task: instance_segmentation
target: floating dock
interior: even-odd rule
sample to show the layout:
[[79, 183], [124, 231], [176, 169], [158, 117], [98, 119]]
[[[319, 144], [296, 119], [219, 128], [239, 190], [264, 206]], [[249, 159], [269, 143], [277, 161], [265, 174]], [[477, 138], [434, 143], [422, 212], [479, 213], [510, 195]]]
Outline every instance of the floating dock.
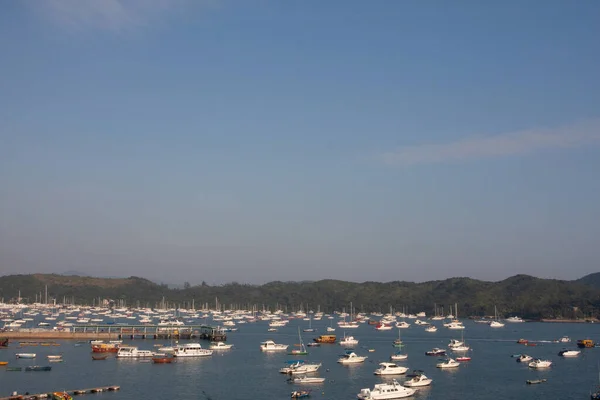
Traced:
[[[71, 395], [82, 395], [90, 393], [96, 393], [116, 391], [120, 390], [120, 386], [105, 386], [103, 387], [98, 387], [86, 389], [60, 391], [56, 391], [56, 393], [63, 393], [65, 392]], [[30, 400], [37, 399], [46, 399], [44, 398], [52, 399], [54, 391], [49, 393], [29, 394], [15, 394], [11, 396], [7, 397], [1, 397], [0, 400], [17, 400], [26, 399]]]
[[10, 339], [23, 341], [33, 339], [39, 339], [66, 340], [70, 339], [79, 340], [85, 339], [92, 340], [141, 339], [201, 339], [213, 341], [226, 341], [227, 338], [223, 328], [205, 325], [168, 326], [156, 325], [83, 325], [66, 328], [61, 330], [37, 328], [25, 329], [3, 332], [2, 336]]

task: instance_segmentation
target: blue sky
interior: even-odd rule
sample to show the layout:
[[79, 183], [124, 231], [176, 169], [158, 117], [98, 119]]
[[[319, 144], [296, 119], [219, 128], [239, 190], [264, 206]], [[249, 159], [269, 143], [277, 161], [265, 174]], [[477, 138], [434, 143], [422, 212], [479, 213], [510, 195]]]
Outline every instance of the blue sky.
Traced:
[[571, 280], [598, 270], [600, 226], [600, 48], [600, 2], [590, 1], [338, 1], [118, 0], [28, 0], [0, 4], [0, 274], [76, 271], [102, 276], [142, 276], [169, 283], [263, 282], [331, 278], [356, 281], [429, 280], [460, 276], [496, 281], [518, 273]]

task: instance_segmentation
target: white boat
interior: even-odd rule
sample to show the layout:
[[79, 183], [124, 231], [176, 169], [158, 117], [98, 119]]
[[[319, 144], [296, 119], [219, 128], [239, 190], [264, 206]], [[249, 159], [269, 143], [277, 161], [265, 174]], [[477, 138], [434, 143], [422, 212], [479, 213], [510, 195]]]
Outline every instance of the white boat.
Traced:
[[505, 324], [500, 322], [498, 319], [497, 312], [497, 308], [495, 305], [495, 313], [494, 320], [489, 323], [489, 326], [492, 328], [500, 328], [505, 326]]
[[365, 400], [383, 400], [403, 398], [412, 396], [417, 391], [414, 389], [402, 386], [395, 379], [390, 383], [375, 384], [374, 389], [365, 388], [361, 389], [360, 393], [357, 394], [358, 399]]
[[15, 354], [16, 358], [32, 359], [36, 357], [36, 353], [19, 353]]
[[464, 345], [464, 342], [460, 340], [456, 339], [451, 339], [448, 345], [448, 347], [452, 349], [452, 348], [462, 346]]
[[451, 358], [449, 358], [440, 363], [437, 363], [436, 366], [438, 368], [455, 368], [460, 366], [460, 363]]
[[291, 377], [288, 381], [292, 383], [298, 383], [302, 384], [311, 383], [323, 383], [326, 379], [321, 377], [315, 377], [299, 376], [297, 377]]
[[327, 332], [335, 332], [335, 328], [331, 327], [327, 327]]
[[427, 386], [431, 385], [432, 381], [432, 379], [428, 378], [425, 374], [421, 373], [417, 373], [416, 375], [409, 380], [408, 380], [404, 382], [404, 386], [411, 387], [418, 387]]
[[366, 356], [358, 356], [355, 352], [351, 351], [348, 351], [347, 353], [340, 357], [337, 361], [338, 363], [345, 364], [363, 363], [368, 357]]
[[403, 354], [399, 352], [396, 352], [390, 356], [390, 360], [393, 361], [400, 361], [405, 360], [409, 357], [408, 356], [407, 354]]
[[425, 332], [435, 332], [437, 331], [437, 327], [433, 325], [428, 326], [425, 330]]
[[573, 357], [578, 356], [581, 352], [582, 351], [576, 350], [572, 350], [562, 349], [558, 354], [559, 356], [568, 357]]
[[400, 366], [394, 363], [384, 362], [381, 363], [379, 363], [380, 367], [381, 368], [377, 368], [374, 372], [375, 375], [399, 375], [404, 374], [408, 371], [408, 367]]
[[55, 361], [62, 360], [62, 355], [47, 355], [48, 360], [51, 361]]
[[228, 344], [224, 342], [211, 342], [210, 346], [209, 347], [210, 350], [227, 350], [232, 348], [233, 346], [233, 344]]
[[260, 347], [261, 351], [267, 352], [274, 351], [285, 351], [290, 346], [288, 345], [275, 343], [273, 340], [266, 340], [268, 341], [261, 342]]
[[450, 349], [454, 352], [466, 352], [470, 350], [470, 347], [465, 344], [462, 345], [458, 346], [451, 347], [453, 348]]
[[506, 318], [505, 321], [511, 323], [519, 323], [526, 322], [523, 319], [517, 316], [513, 316]]
[[505, 326], [506, 325], [498, 321], [494, 320], [489, 323], [489, 326], [492, 328], [500, 328]]
[[561, 343], [569, 343], [571, 342], [571, 338], [567, 336], [564, 336], [559, 339], [560, 344]]
[[152, 357], [156, 354], [149, 350], [140, 350], [134, 346], [127, 346], [123, 347], [120, 347], [116, 355], [119, 358], [135, 358]]
[[287, 367], [282, 367], [279, 371], [280, 373], [289, 374], [303, 374], [316, 372], [320, 368], [322, 364], [320, 363], [307, 363], [302, 360], [296, 360], [292, 361], [289, 361]]
[[177, 357], [188, 357], [209, 356], [213, 354], [213, 350], [207, 349], [202, 348], [201, 343], [187, 343], [182, 345], [177, 346], [173, 355]]
[[344, 338], [340, 340], [339, 344], [343, 346], [354, 346], [358, 344], [360, 342], [352, 336], [344, 336]]
[[552, 361], [548, 360], [535, 359], [535, 360], [529, 363], [528, 365], [530, 368], [534, 368], [538, 369], [543, 368], [547, 368], [551, 366], [552, 365]]
[[445, 327], [452, 330], [461, 330], [465, 329], [465, 326], [460, 322], [458, 321], [454, 321], [449, 323], [444, 324]]
[[533, 359], [534, 358], [526, 354], [522, 354], [515, 360], [518, 362], [524, 363], [529, 362], [531, 362]]
[[410, 324], [404, 321], [400, 321], [402, 322], [398, 322], [395, 324], [396, 328], [402, 329], [406, 329], [410, 327]]

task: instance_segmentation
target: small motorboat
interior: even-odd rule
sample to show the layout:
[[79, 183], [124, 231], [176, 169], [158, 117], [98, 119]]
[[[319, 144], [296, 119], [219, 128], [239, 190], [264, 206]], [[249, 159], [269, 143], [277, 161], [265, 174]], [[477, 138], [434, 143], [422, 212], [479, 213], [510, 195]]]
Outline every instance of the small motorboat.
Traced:
[[0, 366], [4, 366], [8, 364], [8, 361], [0, 361]]
[[296, 399], [309, 397], [311, 392], [310, 390], [296, 390], [291, 392], [291, 398]]
[[529, 362], [533, 360], [533, 357], [526, 354], [521, 354], [516, 360], [517, 362], [526, 363], [524, 362]]
[[451, 358], [449, 358], [440, 363], [436, 364], [436, 367], [439, 368], [445, 369], [446, 368], [455, 368], [461, 365], [455, 360]]
[[152, 357], [152, 362], [157, 364], [161, 364], [172, 363], [175, 361], [175, 357], [163, 355], [161, 356], [156, 356]]
[[543, 368], [547, 368], [551, 366], [553, 361], [547, 360], [536, 359], [528, 364], [529, 367], [532, 368], [538, 369]]
[[390, 356], [390, 360], [393, 361], [400, 361], [405, 360], [409, 357], [408, 356], [407, 354], [403, 354], [399, 352], [396, 352]]
[[471, 357], [467, 356], [460, 356], [462, 357], [458, 357], [454, 360], [461, 362], [464, 362], [471, 361]]
[[411, 374], [406, 376], [411, 378], [411, 379], [404, 382], [404, 386], [409, 387], [416, 387], [427, 386], [431, 385], [432, 381], [433, 380], [429, 378], [421, 371], [415, 371]]
[[547, 379], [538, 379], [534, 380], [527, 380], [526, 383], [529, 384], [538, 384], [543, 383], [547, 381]]
[[62, 356], [63, 355], [47, 355], [48, 361], [51, 362], [59, 362], [63, 361]]
[[399, 375], [404, 374], [408, 371], [407, 367], [400, 366], [394, 363], [384, 362], [378, 364], [381, 366], [374, 371], [374, 375]]
[[311, 342], [309, 343], [305, 346], [314, 347], [320, 347], [320, 343], [316, 342]]
[[519, 344], [524, 344], [528, 343], [528, 340], [526, 339], [521, 338], [516, 342]]
[[66, 392], [55, 392], [53, 393], [52, 394], [52, 400], [71, 400], [73, 399], [71, 395]]
[[397, 399], [412, 396], [417, 390], [403, 386], [394, 379], [391, 383], [385, 383], [375, 384], [373, 389], [367, 388], [363, 388], [357, 396], [361, 400]]
[[296, 377], [290, 377], [287, 382], [294, 383], [302, 384], [311, 383], [323, 383], [326, 379], [321, 377], [315, 377], [300, 376]]
[[438, 348], [433, 348], [432, 350], [425, 352], [425, 355], [430, 356], [439, 356], [446, 355], [446, 350]]
[[578, 350], [574, 350], [562, 349], [558, 354], [559, 356], [566, 357], [575, 357], [579, 355], [582, 352]]
[[37, 365], [33, 366], [27, 366], [25, 369], [25, 371], [49, 371], [53, 368], [50, 366], [40, 366]]
[[109, 356], [106, 354], [94, 354], [93, 352], [92, 357], [92, 359], [95, 360], [107, 360], [105, 359]]
[[36, 353], [18, 353], [14, 355], [17, 357], [15, 358], [32, 359], [36, 357]]

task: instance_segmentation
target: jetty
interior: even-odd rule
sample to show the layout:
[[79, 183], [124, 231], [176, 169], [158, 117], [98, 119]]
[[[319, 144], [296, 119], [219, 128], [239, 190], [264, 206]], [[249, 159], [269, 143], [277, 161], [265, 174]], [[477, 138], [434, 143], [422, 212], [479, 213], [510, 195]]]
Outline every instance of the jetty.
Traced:
[[90, 393], [112, 392], [120, 390], [120, 386], [116, 386], [108, 386], [74, 390], [58, 390], [54, 392], [43, 393], [33, 394], [26, 393], [22, 394], [13, 393], [13, 395], [6, 397], [0, 397], [0, 400], [22, 400], [26, 399], [30, 400], [37, 399], [53, 398], [53, 393], [62, 393], [66, 392], [70, 395], [82, 395]]
[[64, 329], [32, 328], [18, 329], [2, 332], [3, 337], [14, 340], [26, 341], [34, 339], [55, 340], [106, 340], [129, 339], [200, 339], [214, 341], [226, 341], [227, 337], [223, 328], [206, 325], [167, 326], [161, 325], [79, 325]]

